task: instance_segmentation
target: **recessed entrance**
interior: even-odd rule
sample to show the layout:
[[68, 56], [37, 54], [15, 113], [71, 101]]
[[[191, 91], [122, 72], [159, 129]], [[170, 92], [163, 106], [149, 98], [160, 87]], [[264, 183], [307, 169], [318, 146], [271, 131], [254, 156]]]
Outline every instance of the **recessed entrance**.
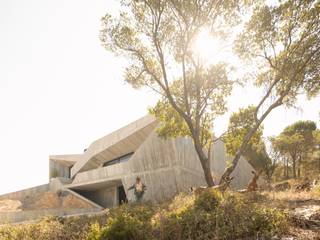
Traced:
[[118, 194], [118, 204], [120, 205], [128, 202], [125, 191], [123, 185], [119, 185], [121, 186], [118, 186], [117, 190]]
[[[71, 189], [73, 190], [84, 197], [94, 202], [104, 208], [109, 208], [114, 207], [118, 205], [119, 193], [119, 188], [122, 184], [121, 180], [119, 179], [120, 180], [105, 181], [88, 184], [84, 184], [79, 186], [72, 187]], [[123, 200], [123, 196], [122, 198], [123, 192], [121, 195], [121, 200]], [[126, 196], [125, 194], [124, 192], [124, 196]]]

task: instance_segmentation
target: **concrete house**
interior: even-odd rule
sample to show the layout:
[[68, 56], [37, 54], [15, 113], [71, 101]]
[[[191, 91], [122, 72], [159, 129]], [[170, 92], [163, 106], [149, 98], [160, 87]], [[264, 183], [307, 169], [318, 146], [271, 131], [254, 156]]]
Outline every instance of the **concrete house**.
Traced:
[[[141, 177], [142, 182], [148, 187], [143, 199], [159, 201], [172, 197], [179, 192], [188, 190], [192, 186], [198, 186], [206, 184], [203, 176], [203, 172], [199, 161], [190, 138], [160, 139], [157, 135], [156, 131], [157, 121], [151, 116], [146, 116], [124, 127], [93, 142], [84, 153], [75, 155], [52, 155], [49, 160], [50, 164], [50, 179], [55, 178], [59, 178], [62, 184], [58, 188], [68, 188], [91, 200], [104, 207], [110, 207], [115, 206], [121, 202], [125, 197], [130, 201], [134, 200], [133, 192], [126, 189], [134, 183], [137, 176]], [[211, 170], [216, 181], [218, 181], [226, 167], [227, 161], [224, 145], [222, 141], [218, 141], [212, 149]], [[243, 158], [234, 173], [235, 178], [233, 187], [238, 188], [245, 187], [252, 176], [251, 173], [252, 167]]]
[[[42, 191], [60, 192], [67, 191], [82, 200], [90, 203], [93, 208], [98, 209], [113, 207], [126, 200], [133, 201], [134, 197], [133, 191], [127, 191], [128, 187], [134, 184], [137, 175], [147, 187], [144, 197], [145, 200], [160, 201], [170, 198], [182, 191], [187, 191], [193, 186], [201, 186], [206, 185], [201, 166], [193, 146], [191, 138], [162, 139], [157, 136], [156, 129], [158, 123], [153, 117], [148, 115], [126, 126], [95, 141], [81, 154], [53, 155], [49, 156], [49, 184], [38, 187], [0, 196], [0, 200], [14, 195], [18, 199], [30, 193]], [[226, 168], [228, 159], [223, 142], [218, 140], [212, 148], [211, 160], [211, 170], [216, 183]], [[235, 178], [232, 187], [237, 188], [244, 188], [252, 177], [251, 173], [253, 169], [247, 161], [241, 159], [233, 174]]]

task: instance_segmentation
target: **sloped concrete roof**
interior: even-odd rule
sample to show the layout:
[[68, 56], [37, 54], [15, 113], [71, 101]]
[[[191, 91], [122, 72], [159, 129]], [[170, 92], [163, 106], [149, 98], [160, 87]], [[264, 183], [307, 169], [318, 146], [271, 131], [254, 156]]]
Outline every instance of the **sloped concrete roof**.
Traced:
[[157, 122], [155, 118], [149, 115], [146, 116], [131, 123], [126, 126], [99, 139], [93, 142], [89, 147], [83, 154], [79, 155], [77, 160], [71, 169], [71, 177], [73, 177], [79, 172], [88, 170], [93, 169], [98, 167], [105, 162], [116, 158], [131, 152], [134, 152], [144, 141], [154, 129], [157, 125]]

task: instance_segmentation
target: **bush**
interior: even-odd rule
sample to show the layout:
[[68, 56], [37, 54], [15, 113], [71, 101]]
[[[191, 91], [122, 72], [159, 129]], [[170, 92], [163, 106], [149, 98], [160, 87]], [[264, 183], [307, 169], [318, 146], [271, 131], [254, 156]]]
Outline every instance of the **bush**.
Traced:
[[[152, 231], [151, 222], [150, 220], [154, 213], [152, 208], [149, 204], [145, 205], [140, 204], [131, 206], [127, 205], [122, 205], [121, 207], [111, 210], [108, 220], [107, 224], [101, 229], [101, 233], [98, 239], [115, 240], [140, 239], [150, 239]], [[92, 230], [91, 232], [88, 234], [92, 234]]]
[[104, 213], [103, 215], [90, 217], [84, 216], [67, 218], [67, 219], [55, 217], [47, 217], [36, 223], [32, 223], [16, 225], [4, 225], [0, 227], [0, 240], [32, 240], [36, 239], [47, 240], [81, 240], [87, 239], [88, 233], [93, 222], [97, 222], [101, 225], [105, 225], [106, 216]]
[[14, 226], [10, 225], [0, 226], [0, 240], [29, 240], [33, 239], [50, 240], [133, 240], [138, 239], [187, 240], [198, 239], [196, 240], [219, 239], [223, 240], [236, 239], [268, 239], [276, 234], [280, 236], [286, 225], [286, 216], [277, 210], [265, 207], [255, 202], [256, 196], [243, 195], [231, 192], [226, 192], [223, 194], [217, 191], [206, 191], [197, 197], [193, 195], [183, 194], [179, 194], [170, 202], [160, 205], [155, 204], [153, 205], [144, 203], [138, 204], [123, 205], [117, 208], [111, 209], [109, 212], [94, 216], [71, 217], [66, 219], [62, 218], [47, 218], [37, 223], [18, 225]]
[[208, 212], [215, 211], [216, 209], [222, 201], [223, 197], [222, 198], [222, 194], [220, 191], [212, 189], [205, 191], [197, 197], [194, 204], [196, 209], [201, 209]]
[[175, 209], [175, 211], [168, 212], [164, 217], [161, 228], [163, 232], [160, 239], [221, 239], [232, 239], [249, 238], [255, 236], [260, 236], [266, 238], [282, 231], [285, 227], [285, 216], [276, 210], [261, 207], [247, 201], [245, 197], [239, 194], [228, 192], [223, 195], [219, 192], [214, 190], [204, 192], [194, 200], [194, 204], [186, 208], [181, 207], [184, 210]]

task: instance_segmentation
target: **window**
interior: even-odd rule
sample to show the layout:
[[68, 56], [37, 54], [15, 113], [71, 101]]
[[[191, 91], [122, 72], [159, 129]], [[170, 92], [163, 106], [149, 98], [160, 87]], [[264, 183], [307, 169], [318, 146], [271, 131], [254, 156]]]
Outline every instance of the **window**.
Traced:
[[124, 162], [127, 162], [134, 153], [135, 152], [130, 152], [132, 153], [127, 154], [112, 160], [108, 161], [103, 164], [103, 167], [112, 165]]

